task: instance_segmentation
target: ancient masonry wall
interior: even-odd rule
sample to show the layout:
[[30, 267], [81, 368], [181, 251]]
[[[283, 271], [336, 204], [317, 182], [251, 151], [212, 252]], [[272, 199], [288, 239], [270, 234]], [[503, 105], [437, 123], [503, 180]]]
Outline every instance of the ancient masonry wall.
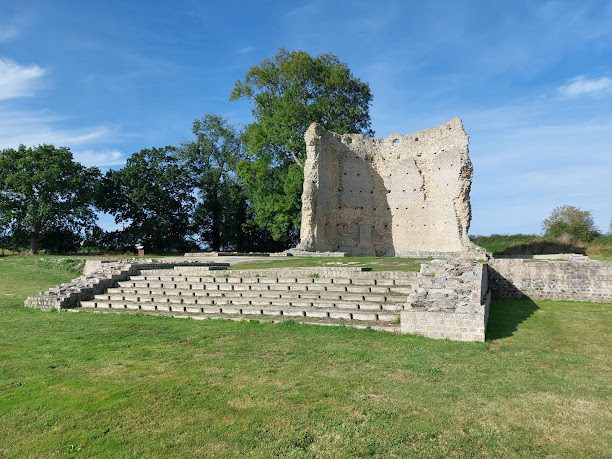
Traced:
[[435, 128], [408, 135], [392, 135], [386, 138], [367, 138], [358, 134], [339, 135], [328, 131], [313, 122], [305, 134], [307, 148], [302, 206], [301, 241], [296, 249], [314, 252], [345, 252], [352, 255], [405, 256], [426, 256], [442, 253], [471, 253], [481, 257], [485, 252], [471, 243], [467, 235], [471, 217], [469, 197], [472, 175], [472, 165], [468, 155], [468, 138], [458, 117]]
[[585, 257], [578, 257], [562, 259], [553, 259], [551, 255], [547, 258], [525, 259], [489, 259], [489, 281], [493, 296], [499, 298], [518, 298], [526, 296], [531, 298], [597, 302], [612, 302], [612, 262], [590, 260]]
[[434, 260], [422, 265], [413, 293], [408, 297], [406, 308], [400, 315], [400, 327], [402, 333], [412, 333], [434, 338], [444, 338], [459, 341], [484, 341], [488, 318], [491, 295], [488, 285], [487, 265], [478, 262]]

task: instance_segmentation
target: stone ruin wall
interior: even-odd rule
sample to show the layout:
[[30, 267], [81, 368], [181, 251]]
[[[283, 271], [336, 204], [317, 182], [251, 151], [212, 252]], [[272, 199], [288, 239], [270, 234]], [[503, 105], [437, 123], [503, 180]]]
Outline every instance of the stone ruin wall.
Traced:
[[352, 255], [400, 256], [425, 256], [444, 253], [469, 253], [475, 256], [484, 256], [484, 252], [469, 241], [467, 234], [471, 217], [469, 197], [472, 175], [472, 165], [468, 155], [468, 137], [459, 118], [434, 128], [408, 135], [392, 135], [386, 138], [367, 138], [359, 134], [339, 135], [328, 131], [314, 122], [305, 133], [307, 149], [302, 206], [301, 242], [296, 249], [314, 252], [327, 252], [340, 251]]
[[527, 297], [535, 299], [545, 299], [612, 303], [612, 262], [606, 261], [591, 260], [586, 257], [578, 256], [564, 258], [563, 254], [546, 256], [537, 256], [532, 259], [489, 259], [489, 281], [494, 298], [516, 298]]
[[486, 264], [460, 259], [456, 260], [434, 260], [422, 264], [420, 271], [417, 275], [413, 291], [408, 297], [406, 307], [401, 313], [401, 332], [421, 335], [433, 338], [443, 338], [462, 341], [484, 341], [488, 320], [491, 297], [488, 281], [488, 269]]

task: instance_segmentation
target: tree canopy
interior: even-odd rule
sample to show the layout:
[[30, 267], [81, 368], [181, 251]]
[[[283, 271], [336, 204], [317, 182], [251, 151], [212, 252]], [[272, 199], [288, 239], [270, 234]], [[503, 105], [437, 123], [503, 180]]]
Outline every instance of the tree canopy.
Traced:
[[[372, 97], [368, 84], [353, 75], [347, 65], [330, 53], [312, 56], [305, 52], [280, 49], [275, 56], [250, 68], [242, 80], [237, 81], [230, 96], [231, 100], [244, 99], [251, 104], [253, 121], [240, 132], [220, 116], [209, 114], [193, 122], [192, 129], [195, 139], [178, 146], [144, 149], [132, 155], [122, 169], [108, 171], [103, 177], [96, 168], [87, 169], [73, 160], [69, 149], [47, 145], [31, 148], [8, 149], [0, 152], [0, 237], [3, 246], [21, 248], [27, 242], [35, 253], [39, 246], [56, 251], [74, 250], [81, 244], [90, 249], [115, 250], [132, 249], [138, 241], [153, 251], [176, 251], [193, 248], [200, 243], [211, 250], [281, 250], [296, 242], [299, 234], [305, 153], [304, 132], [313, 121], [337, 133], [360, 133], [373, 136], [369, 111]], [[94, 206], [114, 216], [123, 229], [105, 231], [96, 225]]]
[[245, 250], [247, 243], [244, 236], [243, 226], [248, 218], [248, 205], [243, 191], [237, 181], [235, 171], [238, 163], [244, 156], [239, 135], [229, 123], [219, 116], [208, 114], [200, 120], [194, 120], [192, 131], [197, 140], [184, 144], [179, 151], [197, 191], [198, 199], [194, 214], [194, 227], [200, 238], [204, 242], [213, 250], [228, 249]]
[[283, 240], [289, 243], [295, 242], [300, 224], [301, 199], [305, 153], [304, 133], [312, 122], [318, 122], [326, 128], [338, 133], [360, 133], [373, 136], [369, 111], [372, 98], [369, 85], [353, 75], [348, 66], [340, 61], [335, 55], [327, 53], [314, 57], [303, 51], [288, 51], [281, 49], [273, 59], [263, 61], [249, 70], [243, 80], [237, 82], [231, 94], [231, 100], [245, 99], [251, 102], [254, 122], [246, 126], [243, 139], [249, 158], [238, 165], [238, 175], [252, 205], [257, 224], [269, 230], [275, 240]]
[[115, 222], [128, 225], [123, 232], [125, 236], [123, 244], [133, 245], [141, 242], [151, 251], [176, 251], [188, 249], [194, 245], [189, 240], [191, 229], [191, 216], [194, 202], [193, 193], [193, 184], [187, 172], [179, 161], [174, 147], [144, 149], [132, 155], [121, 170], [110, 170], [103, 179], [100, 207], [105, 211], [115, 215]]
[[0, 220], [15, 233], [28, 240], [31, 254], [37, 253], [42, 239], [46, 239], [49, 244], [58, 242], [57, 238], [83, 231], [93, 226], [95, 219], [93, 208], [94, 194], [99, 172], [97, 168], [87, 168], [74, 161], [72, 154], [68, 148], [57, 148], [51, 145], [43, 145], [27, 148], [23, 145], [16, 149], [7, 149], [0, 151]]

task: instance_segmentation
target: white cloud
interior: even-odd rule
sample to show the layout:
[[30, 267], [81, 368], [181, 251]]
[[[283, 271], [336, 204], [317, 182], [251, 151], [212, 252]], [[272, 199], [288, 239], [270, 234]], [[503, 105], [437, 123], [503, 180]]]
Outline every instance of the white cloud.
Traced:
[[94, 166], [103, 167], [116, 166], [120, 166], [124, 164], [126, 160], [122, 152], [116, 149], [96, 151], [88, 149], [87, 150], [75, 151], [74, 154], [75, 159], [84, 165], [89, 167]]
[[571, 79], [565, 84], [559, 87], [558, 90], [561, 95], [568, 97], [574, 97], [582, 95], [604, 93], [612, 90], [612, 78], [605, 76], [597, 78], [590, 78], [584, 75], [580, 75]]
[[39, 84], [41, 78], [45, 73], [45, 69], [36, 65], [24, 66], [20, 65], [13, 61], [5, 58], [0, 58], [0, 100], [4, 100], [33, 95], [35, 90]]

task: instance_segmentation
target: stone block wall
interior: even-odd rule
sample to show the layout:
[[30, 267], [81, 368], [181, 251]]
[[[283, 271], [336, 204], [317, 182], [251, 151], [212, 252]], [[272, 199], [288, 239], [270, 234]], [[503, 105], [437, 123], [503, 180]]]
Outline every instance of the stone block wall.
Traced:
[[401, 312], [400, 321], [401, 332], [418, 334], [433, 338], [444, 338], [461, 341], [484, 341], [491, 297], [488, 285], [488, 273], [486, 264], [464, 260], [434, 260], [421, 266], [421, 270], [417, 277], [417, 285], [409, 297], [405, 310]]
[[472, 244], [467, 235], [471, 216], [469, 196], [472, 176], [472, 165], [468, 153], [468, 138], [458, 117], [437, 127], [407, 135], [394, 134], [386, 138], [367, 138], [359, 134], [336, 135], [313, 123], [306, 132], [307, 157], [305, 165], [302, 205], [301, 241], [296, 250], [311, 252], [344, 252], [351, 255], [403, 256], [429, 256], [442, 253], [472, 253], [483, 258], [485, 251]]
[[525, 296], [536, 299], [570, 300], [575, 301], [604, 302], [612, 302], [612, 262], [591, 260], [585, 257], [562, 257], [565, 259], [555, 259], [553, 255], [546, 258], [522, 259], [489, 259], [489, 281], [493, 296], [499, 298], [520, 298]]

